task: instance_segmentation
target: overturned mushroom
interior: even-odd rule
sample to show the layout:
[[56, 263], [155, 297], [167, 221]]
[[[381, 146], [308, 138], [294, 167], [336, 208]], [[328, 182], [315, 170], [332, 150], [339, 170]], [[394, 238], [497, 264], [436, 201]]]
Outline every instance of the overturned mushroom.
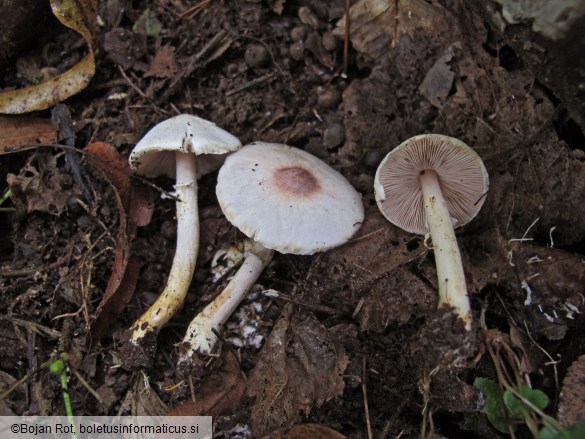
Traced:
[[489, 185], [488, 175], [481, 159], [472, 149], [459, 140], [444, 135], [430, 134], [416, 136], [404, 142], [388, 154], [379, 165], [375, 178], [375, 194], [380, 211], [390, 222], [411, 233], [424, 234], [430, 233], [436, 262], [439, 290], [439, 306], [449, 305], [458, 317], [464, 321], [466, 329], [470, 330], [472, 318], [462, 262], [453, 227], [464, 225], [475, 217], [483, 204]]
[[175, 190], [177, 213], [177, 240], [175, 254], [165, 289], [155, 303], [130, 328], [130, 342], [134, 345], [140, 345], [142, 340], [149, 334], [156, 335], [163, 325], [179, 310], [183, 303], [194, 272], [199, 244], [199, 224], [197, 202], [197, 169], [202, 173], [209, 172], [217, 160], [198, 160], [195, 156], [210, 154], [217, 156], [237, 150], [242, 145], [237, 138], [208, 121], [192, 115], [180, 115], [162, 122], [149, 131], [135, 147], [129, 158], [129, 163], [134, 172], [149, 177], [164, 175], [176, 178]]
[[363, 220], [364, 214], [361, 197], [344, 177], [319, 159], [302, 150], [285, 145], [258, 142], [245, 146], [228, 158], [218, 174], [217, 195], [221, 207], [228, 220], [256, 242], [247, 252], [242, 265], [223, 292], [212, 302], [191, 322], [181, 347], [180, 363], [190, 363], [194, 354], [209, 354], [213, 352], [217, 341], [216, 333], [233, 312], [272, 257], [274, 251], [303, 255], [309, 255], [336, 247], [348, 241], [359, 228]]

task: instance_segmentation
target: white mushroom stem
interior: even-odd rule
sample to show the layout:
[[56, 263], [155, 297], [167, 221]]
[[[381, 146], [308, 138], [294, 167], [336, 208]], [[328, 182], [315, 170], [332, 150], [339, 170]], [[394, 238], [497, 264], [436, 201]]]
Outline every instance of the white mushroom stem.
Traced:
[[177, 198], [176, 206], [177, 228], [176, 248], [166, 287], [157, 300], [131, 327], [132, 332], [130, 340], [136, 344], [149, 333], [157, 333], [173, 316], [182, 307], [194, 273], [199, 246], [199, 223], [197, 201], [196, 158], [195, 154], [176, 152], [176, 175], [175, 194]]
[[233, 313], [272, 258], [274, 251], [266, 248], [256, 242], [250, 250], [246, 252], [243, 263], [224, 290], [193, 319], [188, 328], [183, 341], [183, 346], [179, 363], [189, 363], [194, 354], [208, 355], [213, 352], [218, 338], [216, 334], [225, 322]]
[[446, 201], [443, 197], [437, 174], [431, 170], [427, 170], [419, 176], [424, 199], [425, 216], [432, 240], [438, 278], [439, 298], [439, 307], [446, 305], [452, 307], [455, 314], [465, 322], [465, 328], [470, 331], [472, 317], [461, 257], [455, 235], [451, 218]]

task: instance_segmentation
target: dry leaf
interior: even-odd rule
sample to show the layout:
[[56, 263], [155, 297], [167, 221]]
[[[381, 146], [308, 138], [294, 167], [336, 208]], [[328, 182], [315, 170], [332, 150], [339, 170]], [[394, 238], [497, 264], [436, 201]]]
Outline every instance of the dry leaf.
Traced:
[[87, 146], [84, 151], [90, 164], [103, 173], [113, 186], [117, 205], [120, 212], [120, 221], [112, 271], [102, 300], [95, 314], [95, 318], [91, 325], [89, 342], [92, 347], [102, 338], [108, 328], [130, 301], [134, 293], [139, 273], [139, 261], [131, 257], [130, 250], [130, 243], [136, 233], [137, 226], [146, 224], [150, 221], [153, 205], [143, 189], [130, 179], [130, 170], [126, 160], [122, 158], [114, 147], [106, 143], [98, 142]]
[[[7, 397], [0, 401], [0, 416], [14, 416], [16, 415], [11, 407], [11, 403], [10, 399], [16, 400], [18, 399], [23, 402], [27, 399], [22, 385], [20, 388], [15, 389], [10, 396]], [[4, 371], [0, 370], [0, 394], [1, 394], [13, 385], [16, 381], [16, 379]]]
[[158, 417], [163, 416], [168, 410], [168, 408], [152, 388], [148, 382], [148, 380], [143, 373], [137, 373], [134, 378], [134, 382], [132, 386], [128, 391], [123, 399], [118, 411], [118, 415], [145, 416], [153, 416]]
[[454, 55], [454, 51], [461, 45], [458, 44], [452, 44], [427, 72], [425, 77], [419, 88], [420, 93], [433, 105], [438, 108], [442, 108], [452, 88], [455, 75], [450, 65]]
[[154, 76], [160, 78], [170, 78], [176, 75], [178, 67], [174, 54], [174, 48], [170, 45], [165, 45], [158, 48], [153, 59], [150, 64], [149, 69], [144, 76], [149, 77]]
[[250, 376], [247, 392], [249, 396], [256, 396], [251, 415], [255, 436], [261, 436], [267, 432], [299, 421], [301, 412], [308, 414], [313, 405], [319, 406], [329, 399], [342, 394], [344, 386], [342, 375], [349, 361], [344, 349], [337, 339], [310, 314], [295, 312], [292, 305], [288, 303], [283, 310], [282, 314], [259, 355], [258, 361]]
[[[425, 34], [443, 34], [450, 25], [448, 13], [436, 3], [430, 4], [423, 0], [400, 0], [396, 1], [378, 0], [363, 0], [350, 7], [350, 39], [356, 50], [365, 53], [378, 60], [388, 54], [389, 49], [395, 45], [403, 35], [408, 35], [415, 39]], [[337, 24], [333, 34], [342, 39], [345, 32], [345, 15]]]
[[222, 355], [222, 364], [217, 364], [213, 371], [203, 382], [196, 392], [196, 401], [188, 401], [168, 412], [166, 416], [217, 416], [231, 414], [239, 407], [244, 396], [246, 387], [246, 376], [241, 370], [239, 356], [233, 351], [229, 350], [225, 350]]
[[527, 374], [535, 372], [540, 364], [542, 364], [545, 354], [521, 331], [517, 328], [514, 324], [510, 323], [510, 340], [513, 345], [519, 349], [523, 353], [520, 357], [520, 373]]
[[[366, 214], [365, 220], [357, 236], [345, 245], [314, 259], [307, 284], [317, 285], [322, 289], [321, 296], [339, 298], [339, 291], [350, 290], [352, 299], [356, 301], [354, 315], [359, 319], [361, 330], [383, 331], [389, 323], [403, 324], [413, 317], [426, 316], [434, 312], [437, 306], [438, 296], [436, 290], [429, 286], [429, 282], [437, 282], [433, 279], [429, 280], [424, 279], [418, 266], [415, 272], [410, 266], [419, 262], [427, 251], [420, 237], [411, 235], [391, 226], [380, 214], [377, 207], [372, 207]], [[434, 271], [431, 276], [436, 277]]]
[[55, 155], [48, 151], [40, 151], [31, 157], [27, 163], [21, 170], [18, 176], [13, 174], [8, 174], [7, 181], [11, 188], [13, 193], [12, 199], [17, 208], [28, 213], [35, 211], [47, 212], [54, 215], [60, 215], [66, 207], [67, 202], [70, 197], [80, 195], [77, 186], [71, 186], [69, 176], [60, 172], [57, 166], [58, 155]]
[[300, 424], [302, 425], [297, 425], [290, 428], [279, 430], [263, 437], [263, 439], [345, 439], [345, 436], [330, 428], [319, 424]]
[[73, 0], [51, 0], [51, 5], [54, 15], [66, 26], [81, 34], [89, 46], [89, 52], [85, 57], [69, 70], [54, 78], [40, 84], [22, 89], [0, 92], [0, 113], [9, 114], [19, 114], [46, 109], [76, 94], [85, 88], [95, 73], [95, 64], [93, 48], [93, 29], [95, 22], [96, 0], [77, 1]]
[[[35, 118], [27, 117], [0, 117], [0, 155], [17, 151], [22, 151], [24, 148], [14, 148], [20, 145], [25, 145], [43, 143], [55, 143], [57, 139], [56, 127], [50, 119]], [[30, 150], [36, 146], [30, 145], [25, 148]]]

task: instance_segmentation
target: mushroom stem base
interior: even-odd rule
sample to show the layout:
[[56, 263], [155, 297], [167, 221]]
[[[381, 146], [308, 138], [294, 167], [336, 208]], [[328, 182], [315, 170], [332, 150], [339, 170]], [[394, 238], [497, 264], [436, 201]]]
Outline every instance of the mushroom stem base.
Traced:
[[450, 214], [441, 190], [437, 174], [431, 170], [426, 170], [420, 177], [424, 200], [425, 216], [432, 240], [438, 279], [439, 293], [439, 307], [446, 305], [450, 306], [456, 315], [464, 321], [466, 329], [470, 331], [472, 318], [469, 300], [461, 258]]
[[235, 310], [262, 272], [273, 256], [273, 251], [266, 248], [256, 242], [253, 247], [246, 253], [244, 261], [225, 289], [194, 318], [188, 328], [181, 347], [180, 364], [189, 364], [193, 356], [197, 354], [209, 355], [213, 352], [218, 338], [216, 333]]

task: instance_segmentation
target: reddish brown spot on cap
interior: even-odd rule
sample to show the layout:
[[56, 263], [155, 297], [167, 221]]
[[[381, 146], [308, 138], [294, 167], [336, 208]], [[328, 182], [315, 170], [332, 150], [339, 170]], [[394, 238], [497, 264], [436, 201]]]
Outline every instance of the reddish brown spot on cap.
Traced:
[[299, 197], [308, 197], [317, 192], [320, 188], [319, 182], [311, 172], [301, 167], [285, 167], [276, 169], [273, 173], [273, 177], [277, 187], [287, 193]]

